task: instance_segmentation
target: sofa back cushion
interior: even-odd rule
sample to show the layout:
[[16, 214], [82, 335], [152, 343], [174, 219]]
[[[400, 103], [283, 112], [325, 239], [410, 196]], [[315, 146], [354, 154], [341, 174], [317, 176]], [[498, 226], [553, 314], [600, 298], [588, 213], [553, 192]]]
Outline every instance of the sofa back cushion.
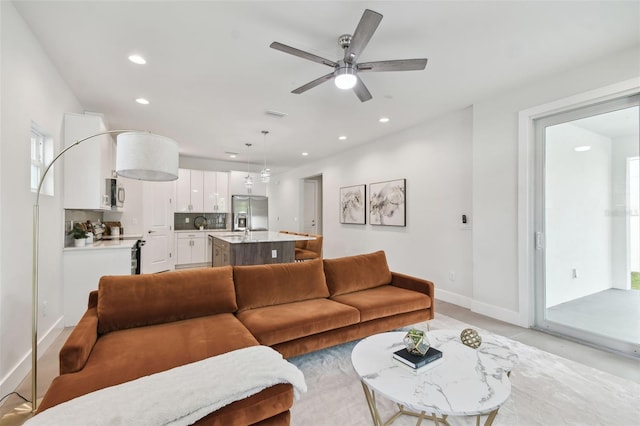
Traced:
[[327, 298], [329, 294], [323, 270], [322, 261], [319, 259], [315, 261], [261, 265], [235, 266], [233, 270], [238, 308], [239, 312], [250, 309], [318, 298]]
[[118, 330], [176, 321], [221, 313], [234, 313], [237, 309], [232, 266], [212, 268], [203, 268], [168, 272], [157, 274], [129, 275], [125, 276], [102, 276], [99, 282], [97, 310], [98, 320], [98, 332], [102, 334]]
[[387, 262], [384, 251], [378, 251], [373, 253], [332, 259], [324, 259], [324, 270], [331, 297], [335, 296], [385, 285], [390, 283], [392, 278]]

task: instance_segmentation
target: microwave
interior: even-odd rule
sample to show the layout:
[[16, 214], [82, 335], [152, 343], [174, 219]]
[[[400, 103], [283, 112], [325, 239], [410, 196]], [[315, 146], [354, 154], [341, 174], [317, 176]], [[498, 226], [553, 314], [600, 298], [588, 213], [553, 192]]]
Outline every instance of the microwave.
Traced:
[[110, 208], [114, 210], [123, 207], [125, 199], [125, 189], [123, 185], [119, 183], [118, 179], [114, 178], [107, 178], [105, 184], [105, 199], [106, 205], [112, 207]]

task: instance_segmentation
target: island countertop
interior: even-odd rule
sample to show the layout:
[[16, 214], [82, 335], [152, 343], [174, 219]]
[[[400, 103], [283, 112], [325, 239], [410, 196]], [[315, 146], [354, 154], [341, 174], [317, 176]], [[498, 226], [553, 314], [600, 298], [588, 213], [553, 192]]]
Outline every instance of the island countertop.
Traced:
[[224, 241], [231, 244], [279, 242], [292, 241], [314, 240], [316, 238], [312, 237], [266, 231], [249, 231], [246, 235], [241, 230], [240, 232], [220, 233], [221, 232], [209, 233], [207, 236]]

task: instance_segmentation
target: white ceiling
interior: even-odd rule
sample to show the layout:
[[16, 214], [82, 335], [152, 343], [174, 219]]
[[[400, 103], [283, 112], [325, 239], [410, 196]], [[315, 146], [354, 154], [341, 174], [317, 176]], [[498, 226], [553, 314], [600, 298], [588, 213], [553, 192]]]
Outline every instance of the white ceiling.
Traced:
[[[251, 162], [262, 162], [263, 129], [271, 131], [267, 139], [269, 164], [276, 172], [366, 143], [458, 108], [463, 108], [496, 92], [529, 82], [640, 44], [640, 2], [636, 1], [477, 1], [130, 1], [13, 1], [86, 110], [104, 113], [110, 127], [144, 129], [176, 139], [182, 155], [224, 160], [226, 150], [246, 154], [245, 142], [253, 143], [250, 154]], [[359, 61], [428, 57], [429, 61], [425, 71], [362, 74], [362, 78], [374, 97], [364, 104], [350, 91], [340, 91], [330, 81], [301, 95], [290, 94], [293, 89], [331, 71], [328, 67], [268, 48], [273, 40], [334, 60], [342, 58], [337, 36], [353, 31], [366, 7], [385, 16]], [[132, 65], [126, 58], [134, 52], [148, 59], [145, 66]], [[288, 113], [283, 119], [264, 114], [268, 109]], [[143, 106], [133, 102], [136, 97], [148, 98], [150, 105]], [[392, 118], [386, 125], [377, 121], [382, 115]], [[247, 159], [242, 155], [237, 158], [241, 170]], [[338, 141], [339, 134], [348, 136], [346, 141]]]

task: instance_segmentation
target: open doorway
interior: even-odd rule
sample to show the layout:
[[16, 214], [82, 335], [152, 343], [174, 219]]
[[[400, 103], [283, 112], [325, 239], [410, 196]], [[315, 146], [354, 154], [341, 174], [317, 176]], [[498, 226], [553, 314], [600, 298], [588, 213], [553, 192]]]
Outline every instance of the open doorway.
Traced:
[[322, 175], [317, 175], [302, 179], [303, 189], [302, 206], [301, 206], [303, 222], [302, 223], [302, 232], [310, 234], [315, 234], [322, 235], [323, 222], [322, 219]]
[[536, 120], [536, 287], [536, 326], [546, 330], [630, 354], [640, 355], [640, 292], [635, 282], [640, 267], [638, 216], [640, 174], [638, 170], [640, 123], [640, 96], [631, 96], [552, 115]]

